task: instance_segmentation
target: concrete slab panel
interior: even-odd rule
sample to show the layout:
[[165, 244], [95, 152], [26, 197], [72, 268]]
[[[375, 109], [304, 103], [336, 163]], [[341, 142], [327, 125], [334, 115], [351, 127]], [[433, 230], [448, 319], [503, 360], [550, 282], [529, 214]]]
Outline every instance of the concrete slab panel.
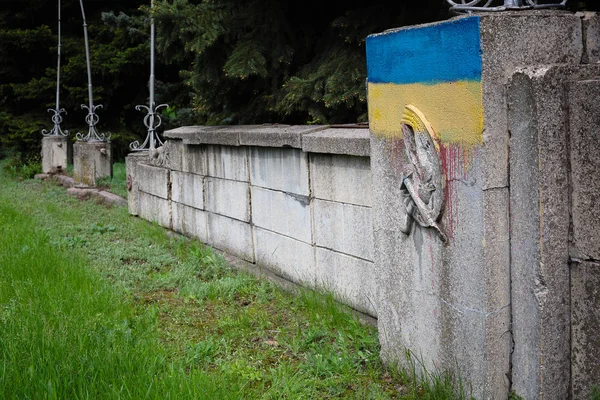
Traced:
[[165, 167], [172, 170], [179, 171], [183, 171], [183, 159], [185, 151], [185, 147], [182, 141], [175, 139], [166, 140], [164, 144], [165, 149], [164, 151], [166, 154]]
[[369, 260], [373, 259], [373, 230], [371, 215], [371, 209], [367, 207], [332, 202], [321, 200], [314, 200], [315, 242], [317, 246], [334, 250], [339, 252]]
[[256, 227], [253, 228], [256, 245], [256, 261], [257, 265], [266, 267], [281, 276], [294, 282], [307, 284], [312, 287], [314, 287], [316, 275], [315, 266], [315, 252], [314, 247], [306, 243], [269, 231]]
[[207, 147], [204, 145], [186, 145], [185, 142], [182, 146], [183, 154], [182, 152], [181, 169], [183, 172], [187, 172], [205, 176], [208, 172], [207, 161]]
[[199, 209], [204, 209], [204, 177], [194, 174], [175, 171], [171, 171], [171, 178], [172, 182], [171, 195], [173, 201]]
[[153, 222], [155, 222], [159, 225], [166, 228], [171, 229], [171, 201], [149, 194], [140, 191], [139, 196], [139, 216], [144, 219]]
[[209, 145], [206, 153], [207, 161], [207, 175], [213, 177], [248, 182], [249, 178], [248, 171], [248, 166], [247, 149], [243, 148], [226, 146], [219, 146]]
[[136, 169], [137, 179], [140, 191], [165, 199], [169, 199], [169, 181], [170, 173], [168, 169], [140, 163]]
[[296, 149], [278, 148], [270, 148], [252, 147], [250, 150], [250, 179], [252, 185], [270, 189], [277, 190], [300, 195], [309, 196], [309, 186], [308, 155], [300, 150]]
[[254, 246], [251, 226], [247, 223], [216, 214], [211, 213], [207, 213], [208, 220], [207, 224], [208, 228], [208, 244], [219, 249], [230, 253], [247, 261], [251, 262], [255, 262], [254, 253]]
[[337, 202], [366, 206], [370, 207], [372, 204], [371, 193], [372, 189], [371, 184], [370, 158], [366, 157], [362, 157], [339, 155], [311, 154], [310, 159], [312, 193], [315, 198]]
[[211, 212], [226, 216], [246, 222], [250, 222], [250, 187], [247, 183], [207, 177], [205, 181], [206, 198], [205, 209]]
[[252, 199], [252, 220], [254, 225], [304, 242], [310, 244], [312, 243], [312, 235], [310, 201], [308, 197], [304, 196], [288, 194], [283, 192], [270, 190], [257, 187], [251, 187]]
[[351, 306], [356, 309], [373, 317], [377, 317], [375, 306], [374, 267], [372, 262], [367, 261], [329, 250], [321, 248], [316, 248], [316, 258], [317, 262], [316, 275], [316, 282], [317, 286], [329, 291], [333, 292], [340, 301]]
[[204, 243], [208, 243], [208, 237], [207, 212], [172, 201], [172, 229], [175, 231], [187, 236], [195, 238]]

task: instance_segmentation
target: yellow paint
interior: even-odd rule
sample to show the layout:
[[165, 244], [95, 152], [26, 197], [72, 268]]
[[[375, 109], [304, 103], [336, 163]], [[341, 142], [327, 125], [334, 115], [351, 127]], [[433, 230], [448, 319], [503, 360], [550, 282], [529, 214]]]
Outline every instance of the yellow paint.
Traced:
[[412, 127], [415, 134], [428, 134], [431, 138], [437, 152], [439, 152], [440, 148], [439, 144], [440, 138], [436, 131], [433, 128], [421, 111], [416, 107], [412, 105], [407, 105], [404, 110], [401, 121], [404, 124], [406, 124]]
[[482, 143], [483, 122], [482, 93], [481, 82], [461, 81], [449, 83], [442, 83], [433, 85], [419, 84], [410, 84], [402, 85], [386, 83], [382, 84], [368, 83], [369, 120], [371, 132], [379, 137], [398, 138], [402, 136], [401, 130], [402, 116], [406, 106], [411, 105], [419, 109], [434, 128], [443, 143], [451, 143], [470, 146]]

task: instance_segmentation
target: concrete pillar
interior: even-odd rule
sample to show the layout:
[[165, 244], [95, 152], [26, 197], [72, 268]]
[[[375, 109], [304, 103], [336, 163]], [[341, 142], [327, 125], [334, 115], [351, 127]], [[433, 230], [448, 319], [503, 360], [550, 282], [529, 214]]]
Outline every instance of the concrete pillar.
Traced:
[[74, 178], [76, 187], [95, 187], [99, 178], [112, 177], [112, 150], [110, 142], [89, 141], [91, 142], [77, 141], [74, 145]]
[[[558, 364], [538, 364], [553, 351], [564, 351], [563, 345], [527, 354], [521, 371], [517, 373], [512, 350], [523, 346], [531, 349], [527, 335], [513, 345], [512, 312], [514, 307], [529, 307], [514, 304], [515, 290], [511, 286], [511, 256], [517, 247], [528, 255], [541, 251], [534, 232], [517, 243], [511, 238], [513, 199], [510, 184], [517, 175], [525, 185], [532, 169], [538, 166], [527, 161], [508, 165], [511, 155], [506, 86], [517, 67], [532, 65], [579, 64], [583, 55], [582, 18], [568, 13], [544, 11], [523, 11], [466, 16], [439, 23], [388, 31], [367, 37], [368, 93], [374, 199], [373, 218], [375, 249], [376, 301], [382, 356], [389, 361], [404, 361], [406, 348], [430, 370], [455, 370], [476, 398], [504, 399], [512, 388], [526, 398], [567, 398], [569, 394], [569, 366], [561, 352]], [[523, 291], [536, 291], [535, 281], [527, 281]], [[566, 248], [556, 248], [562, 252], [565, 266], [568, 259]], [[540, 314], [533, 307], [530, 318], [539, 320]], [[541, 212], [532, 201], [531, 216]], [[535, 142], [523, 145], [533, 152]], [[568, 275], [561, 288], [568, 287]], [[513, 383], [520, 378], [523, 385]], [[534, 247], [519, 247], [529, 243]]]
[[53, 174], [66, 171], [68, 163], [72, 163], [72, 142], [69, 137], [59, 136], [48, 136], [42, 138], [42, 169], [43, 173], [48, 173]]
[[512, 317], [514, 348], [512, 359], [513, 371], [513, 389], [527, 398], [552, 397], [567, 398], [570, 389], [575, 398], [587, 398], [592, 385], [600, 381], [600, 370], [597, 366], [598, 341], [593, 339], [600, 328], [598, 308], [600, 301], [598, 294], [583, 289], [588, 283], [597, 280], [600, 255], [599, 234], [600, 212], [598, 208], [600, 185], [600, 163], [597, 158], [600, 126], [599, 80], [592, 80], [600, 75], [600, 66], [548, 66], [518, 69], [507, 88], [510, 141], [510, 171]]
[[[591, 398], [592, 385], [600, 386], [600, 215], [600, 128], [600, 65], [577, 71], [577, 76], [562, 73], [563, 81], [567, 81], [569, 134], [568, 140], [570, 156], [570, 203], [571, 227], [569, 248], [571, 273], [570, 277], [571, 323], [571, 367], [572, 399]], [[596, 25], [597, 29], [596, 34], [600, 36], [600, 25]]]

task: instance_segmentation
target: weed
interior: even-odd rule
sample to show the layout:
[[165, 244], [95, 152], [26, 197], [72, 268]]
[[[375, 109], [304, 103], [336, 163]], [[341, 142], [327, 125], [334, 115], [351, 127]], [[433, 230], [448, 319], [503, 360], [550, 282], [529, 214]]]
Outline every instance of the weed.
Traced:
[[523, 400], [521, 396], [519, 396], [513, 389], [508, 395], [508, 400]]
[[92, 233], [96, 233], [103, 234], [109, 232], [115, 232], [117, 228], [113, 225], [109, 225], [107, 226], [101, 223], [95, 223], [90, 226], [90, 229]]

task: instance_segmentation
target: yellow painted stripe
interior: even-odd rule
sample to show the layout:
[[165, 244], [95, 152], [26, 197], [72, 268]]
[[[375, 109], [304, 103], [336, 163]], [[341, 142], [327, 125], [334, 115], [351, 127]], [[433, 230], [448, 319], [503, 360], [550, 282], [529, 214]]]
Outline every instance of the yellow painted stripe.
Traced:
[[410, 104], [418, 108], [431, 124], [443, 143], [452, 143], [470, 146], [482, 143], [483, 121], [482, 96], [482, 89], [481, 82], [467, 81], [443, 83], [433, 85], [421, 84], [368, 83], [368, 92], [369, 122], [371, 132], [376, 136], [393, 138], [402, 136], [401, 129], [401, 123], [404, 107]]

